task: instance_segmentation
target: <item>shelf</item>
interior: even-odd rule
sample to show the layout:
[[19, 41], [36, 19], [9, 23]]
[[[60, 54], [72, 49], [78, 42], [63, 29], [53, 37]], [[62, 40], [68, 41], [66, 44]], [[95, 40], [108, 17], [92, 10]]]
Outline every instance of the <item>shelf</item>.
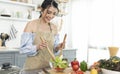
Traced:
[[70, 1], [68, 0], [57, 0], [57, 2], [62, 3], [66, 3]]
[[29, 19], [17, 18], [8, 17], [4, 17], [0, 16], [0, 19], [7, 20], [17, 21], [21, 21], [26, 22], [31, 20]]
[[25, 3], [14, 1], [10, 1], [0, 0], [0, 3], [5, 3], [18, 5], [30, 7], [36, 8], [38, 6], [34, 4]]

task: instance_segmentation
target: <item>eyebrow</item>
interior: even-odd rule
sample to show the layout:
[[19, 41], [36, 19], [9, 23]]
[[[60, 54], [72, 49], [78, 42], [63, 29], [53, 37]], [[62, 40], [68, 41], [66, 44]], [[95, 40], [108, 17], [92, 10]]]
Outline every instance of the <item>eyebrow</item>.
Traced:
[[[52, 12], [51, 10], [47, 9], [47, 13], [48, 11], [51, 12]], [[59, 12], [54, 12], [53, 13], [57, 14]]]

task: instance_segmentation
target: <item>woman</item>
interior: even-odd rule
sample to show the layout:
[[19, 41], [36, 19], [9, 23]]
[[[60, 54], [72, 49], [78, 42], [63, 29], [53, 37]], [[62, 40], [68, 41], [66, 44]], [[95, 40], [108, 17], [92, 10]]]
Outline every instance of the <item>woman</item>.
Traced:
[[[32, 21], [28, 22], [24, 30], [24, 32], [21, 39], [21, 44], [20, 53], [24, 53], [28, 56], [25, 62], [22, 74], [38, 74], [38, 72], [39, 72], [44, 68], [49, 68], [49, 62], [51, 58], [51, 57], [46, 47], [48, 46], [52, 52], [57, 53], [55, 52], [59, 52], [57, 51], [63, 47], [61, 46], [65, 46], [65, 43], [59, 43], [59, 36], [57, 32], [57, 27], [53, 24], [50, 22], [58, 13], [59, 12], [58, 5], [54, 0], [47, 0], [43, 1], [43, 2], [41, 6], [42, 8], [40, 18]], [[41, 36], [44, 40], [44, 41], [41, 40]]]

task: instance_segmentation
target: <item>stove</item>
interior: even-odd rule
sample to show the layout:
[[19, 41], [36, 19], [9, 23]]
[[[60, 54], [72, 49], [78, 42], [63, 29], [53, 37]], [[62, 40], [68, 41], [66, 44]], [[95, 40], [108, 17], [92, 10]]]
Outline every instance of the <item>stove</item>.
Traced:
[[19, 74], [20, 70], [20, 68], [16, 66], [11, 66], [13, 67], [6, 69], [2, 69], [0, 66], [0, 74]]

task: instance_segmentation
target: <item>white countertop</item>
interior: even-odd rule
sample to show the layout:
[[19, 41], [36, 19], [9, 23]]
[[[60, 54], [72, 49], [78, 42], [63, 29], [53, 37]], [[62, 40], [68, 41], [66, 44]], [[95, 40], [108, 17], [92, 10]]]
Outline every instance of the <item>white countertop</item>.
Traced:
[[18, 48], [14, 48], [6, 47], [0, 47], [0, 52], [16, 52], [17, 51], [18, 53], [19, 49]]
[[[17, 47], [0, 47], [0, 52], [19, 52], [19, 48]], [[76, 50], [78, 49], [68, 48], [70, 49], [66, 48], [64, 49], [63, 50], [63, 51], [72, 50]]]

